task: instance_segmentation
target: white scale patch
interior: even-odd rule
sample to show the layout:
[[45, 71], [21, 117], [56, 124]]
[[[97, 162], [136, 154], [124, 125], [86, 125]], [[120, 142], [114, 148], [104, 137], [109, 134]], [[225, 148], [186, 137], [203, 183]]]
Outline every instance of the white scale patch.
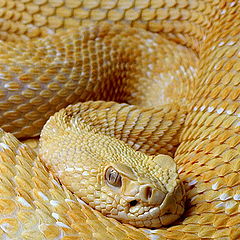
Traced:
[[2, 223], [1, 225], [0, 223], [0, 227], [4, 232], [8, 232], [8, 228], [10, 228], [11, 227], [9, 223]]
[[77, 202], [71, 199], [65, 199], [65, 202], [71, 202], [75, 203]]
[[59, 188], [61, 188], [61, 185], [54, 179], [52, 179], [52, 183]]
[[144, 229], [144, 232], [148, 234], [148, 238], [149, 236], [151, 240], [160, 240], [160, 236], [156, 235], [156, 232], [158, 231], [149, 229]]
[[225, 207], [225, 203], [223, 202], [219, 203], [215, 206], [218, 208], [220, 208]]
[[59, 201], [53, 200], [52, 201], [51, 199], [50, 204], [55, 207], [59, 205]]
[[226, 110], [228, 111], [224, 111], [229, 115], [231, 115], [233, 112], [230, 110]]
[[210, 49], [213, 51], [216, 47], [217, 46], [212, 46]]
[[147, 39], [146, 41], [151, 44], [153, 43], [153, 40], [151, 39]]
[[[194, 67], [190, 66], [189, 68], [191, 71], [192, 72], [196, 72], [196, 69]], [[205, 38], [207, 37], [205, 36], [204, 36]]]
[[191, 181], [187, 184], [190, 186], [191, 186], [195, 185], [198, 181], [194, 179], [194, 180]]
[[217, 113], [219, 114], [223, 113], [224, 109], [223, 108], [219, 108], [218, 110], [217, 108]]
[[234, 201], [229, 201], [228, 203], [227, 201], [225, 205], [226, 209], [230, 209], [234, 207], [237, 203]]
[[31, 207], [31, 205], [22, 197], [18, 197], [16, 198], [19, 203], [23, 206], [27, 207]]
[[223, 201], [231, 198], [231, 196], [230, 196], [226, 193], [224, 193], [219, 196], [220, 200], [222, 200]]
[[65, 171], [69, 172], [74, 171], [74, 168], [66, 168]]
[[51, 215], [53, 215], [51, 216], [57, 220], [60, 218], [59, 214], [53, 212]]
[[178, 173], [181, 173], [184, 168], [182, 167], [181, 167], [178, 169]]
[[9, 149], [10, 151], [10, 147], [6, 144], [4, 143], [0, 143], [0, 151], [3, 151], [5, 149]]
[[217, 182], [213, 184], [212, 187], [213, 190], [217, 190], [218, 186], [218, 182]]
[[75, 167], [75, 170], [82, 171], [83, 171], [83, 168], [77, 167]]
[[57, 226], [70, 229], [70, 227], [62, 222], [57, 221], [56, 224]]
[[214, 110], [214, 107], [208, 107], [208, 110], [206, 111], [211, 112]]
[[151, 72], [147, 71], [146, 73], [147, 77], [151, 77]]
[[226, 44], [230, 46], [231, 46], [235, 44], [237, 42], [233, 41], [230, 41]]
[[11, 84], [8, 83], [4, 84], [4, 88], [8, 88], [10, 85]]
[[226, 12], [225, 8], [224, 10], [221, 11], [221, 15], [225, 14]]
[[90, 174], [86, 171], [85, 171], [81, 174], [84, 176], [88, 176]]
[[234, 200], [240, 200], [240, 194], [235, 194], [233, 197]]
[[77, 200], [80, 204], [87, 205], [82, 199], [78, 198], [77, 199]]
[[151, 70], [153, 70], [153, 64], [148, 64], [148, 68]]
[[184, 66], [180, 65], [180, 69], [183, 70], [181, 71], [185, 73], [185, 69]]
[[43, 200], [48, 201], [49, 200], [47, 196], [43, 193], [40, 191], [38, 193], [40, 197], [42, 197]]
[[222, 41], [222, 42], [219, 43], [218, 46], [222, 46], [226, 43]]

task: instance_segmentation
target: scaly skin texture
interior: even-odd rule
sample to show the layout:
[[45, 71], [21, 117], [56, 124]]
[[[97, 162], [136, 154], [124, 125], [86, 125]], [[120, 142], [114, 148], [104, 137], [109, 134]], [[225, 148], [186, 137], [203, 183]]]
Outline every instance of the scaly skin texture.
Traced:
[[[11, 135], [1, 131], [1, 163], [0, 205], [2, 214], [0, 216], [0, 234], [11, 239], [156, 239], [239, 239], [239, 202], [240, 198], [239, 177], [239, 96], [240, 60], [239, 56], [240, 36], [239, 1], [130, 1], [126, 0], [112, 1], [60, 1], [46, 0], [30, 1], [1, 1], [2, 13], [1, 31], [2, 39], [7, 41], [1, 44], [1, 126], [7, 131], [11, 131], [18, 137], [37, 134], [51, 114], [70, 103], [88, 100], [113, 100], [137, 105], [143, 107], [152, 107], [158, 111], [160, 104], [178, 102], [184, 112], [178, 116], [175, 106], [172, 114], [165, 118], [170, 111], [169, 106], [161, 108], [165, 114], [153, 116], [148, 111], [141, 109], [148, 117], [128, 111], [131, 106], [122, 108], [117, 104], [110, 108], [108, 103], [101, 104], [100, 109], [107, 109], [99, 115], [88, 116], [94, 108], [98, 110], [98, 102], [86, 115], [86, 122], [100, 118], [105, 124], [107, 129], [103, 131], [124, 141], [136, 150], [140, 150], [149, 155], [163, 153], [173, 154], [187, 194], [187, 203], [186, 210], [181, 220], [166, 228], [153, 230], [138, 229], [108, 218], [84, 204], [63, 186], [60, 186], [30, 148], [22, 144]], [[61, 33], [70, 25], [86, 25], [105, 21], [114, 23], [119, 22], [145, 29], [154, 33], [118, 26], [101, 25], [79, 30], [66, 34]], [[19, 43], [20, 39], [35, 38], [55, 32], [60, 34], [35, 41]], [[142, 131], [136, 130], [135, 124], [143, 127]], [[8, 41], [18, 41], [12, 44]]]
[[[49, 169], [61, 182], [68, 189], [90, 205], [107, 216], [112, 217], [126, 223], [139, 227], [144, 227], [155, 228], [172, 223], [183, 213], [185, 200], [184, 189], [180, 183], [176, 169], [176, 164], [172, 158], [168, 156], [160, 154], [155, 156], [149, 156], [140, 151], [136, 151], [123, 142], [111, 136], [110, 126], [96, 118], [93, 121], [82, 118], [84, 110], [93, 108], [92, 105], [96, 107], [96, 103], [101, 106], [101, 102], [88, 103], [70, 106], [51, 117], [44, 127], [41, 133], [39, 154], [41, 158], [46, 164]], [[106, 181], [105, 173], [109, 168], [113, 168], [119, 172], [121, 176], [121, 187], [113, 186]], [[97, 109], [92, 109], [90, 115], [98, 114], [101, 115], [101, 111], [98, 107]], [[153, 109], [149, 109], [149, 113], [153, 116], [159, 114]], [[116, 106], [116, 103], [109, 102], [109, 108]], [[143, 111], [135, 109], [135, 113], [141, 114]], [[135, 130], [140, 130], [134, 123]], [[125, 105], [119, 105], [121, 109]], [[139, 137], [144, 133], [136, 135]], [[110, 118], [115, 115], [110, 114]], [[106, 112], [105, 108], [102, 113]]]
[[[69, 33], [61, 34], [31, 42], [15, 44], [10, 42], [6, 48], [6, 43], [2, 43], [2, 50], [0, 54], [2, 61], [0, 67], [2, 71], [1, 93], [2, 99], [0, 106], [1, 114], [0, 121], [2, 128], [6, 131], [11, 131], [16, 137], [27, 137], [39, 134], [46, 120], [55, 112], [72, 103], [89, 100], [112, 100], [120, 102], [126, 102], [140, 106], [152, 106], [173, 101], [177, 99], [172, 97], [172, 89], [178, 79], [188, 82], [194, 73], [194, 65], [197, 61], [195, 54], [182, 46], [140, 29], [136, 29], [118, 25], [105, 25], [80, 29]], [[187, 93], [191, 93], [194, 82], [189, 86], [181, 85], [175, 90], [175, 94], [183, 96]], [[172, 53], [178, 52], [177, 57]], [[181, 100], [187, 99], [188, 94]], [[183, 72], [190, 73], [184, 76]], [[164, 91], [163, 85], [167, 86]], [[171, 64], [174, 63], [174, 70]]]

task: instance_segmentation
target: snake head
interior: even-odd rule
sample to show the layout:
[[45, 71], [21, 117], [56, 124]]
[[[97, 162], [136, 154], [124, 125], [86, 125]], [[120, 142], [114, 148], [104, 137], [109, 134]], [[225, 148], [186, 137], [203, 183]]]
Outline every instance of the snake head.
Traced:
[[[162, 155], [158, 155], [154, 157], [148, 157], [143, 166], [142, 167], [140, 162], [137, 167], [131, 167], [128, 165], [121, 163], [112, 163], [106, 166], [104, 176], [106, 187], [102, 187], [102, 191], [107, 192], [107, 188], [116, 194], [114, 199], [111, 204], [111, 208], [108, 207], [108, 212], [104, 210], [105, 214], [121, 221], [139, 227], [146, 227], [155, 228], [169, 224], [175, 221], [183, 213], [185, 197], [184, 194], [184, 189], [178, 178], [176, 167], [176, 164], [170, 156]], [[142, 168], [146, 168], [145, 175], [142, 171]]]
[[102, 133], [87, 124], [80, 121], [79, 118], [67, 115], [65, 110], [62, 110], [51, 117], [43, 129], [41, 135], [39, 153], [42, 160], [48, 168], [60, 181], [65, 187], [92, 207], [99, 211], [106, 216], [114, 218], [124, 223], [128, 223], [135, 226], [140, 227], [156, 228], [172, 223], [183, 213], [185, 196], [183, 187], [179, 180], [175, 162], [171, 157], [164, 155], [150, 156], [138, 151], [134, 150], [124, 142]]

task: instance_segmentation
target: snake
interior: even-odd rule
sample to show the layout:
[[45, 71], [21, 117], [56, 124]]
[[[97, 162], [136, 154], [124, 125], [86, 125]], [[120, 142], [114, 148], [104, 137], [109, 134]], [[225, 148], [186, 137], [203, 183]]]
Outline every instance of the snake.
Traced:
[[26, 0], [0, 0], [0, 127], [0, 239], [129, 239], [240, 239], [240, 219], [239, 212], [240, 190], [239, 184], [240, 136], [240, 100], [240, 2], [235, 0]]

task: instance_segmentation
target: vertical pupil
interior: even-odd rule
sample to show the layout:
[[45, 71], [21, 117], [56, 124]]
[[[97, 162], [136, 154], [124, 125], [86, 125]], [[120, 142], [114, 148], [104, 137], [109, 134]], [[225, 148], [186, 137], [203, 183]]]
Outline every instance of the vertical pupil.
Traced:
[[117, 172], [112, 169], [110, 173], [110, 180], [111, 182], [115, 182], [116, 180], [116, 176], [117, 174], [115, 173]]
[[107, 181], [107, 182], [113, 186], [117, 187], [121, 187], [122, 182], [121, 181], [121, 176], [114, 168], [110, 167], [109, 167], [106, 172], [105, 174], [105, 178]]
[[109, 182], [113, 181], [112, 180], [112, 173], [110, 171], [109, 178]]

